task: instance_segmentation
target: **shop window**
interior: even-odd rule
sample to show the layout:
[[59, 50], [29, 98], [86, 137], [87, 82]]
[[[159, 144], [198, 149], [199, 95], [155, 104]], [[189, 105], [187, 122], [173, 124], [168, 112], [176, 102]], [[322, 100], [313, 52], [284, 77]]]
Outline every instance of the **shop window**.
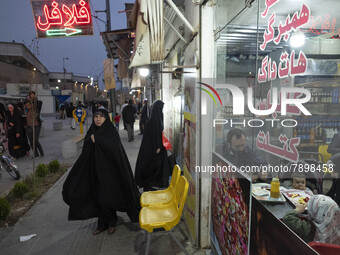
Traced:
[[[214, 130], [213, 153], [225, 160], [226, 164], [239, 168], [247, 166], [259, 166], [259, 168], [253, 168], [246, 173], [254, 182], [270, 182], [271, 177], [290, 178], [294, 169], [290, 167], [286, 173], [282, 172], [282, 167], [303, 164], [305, 177], [311, 181], [311, 190], [327, 176], [323, 153], [320, 148], [329, 144], [340, 127], [340, 100], [340, 13], [340, 2], [336, 0], [310, 1], [273, 0], [269, 1], [261, 0], [253, 1], [252, 6], [246, 6], [244, 1], [221, 0], [216, 2], [215, 37], [216, 60], [215, 67], [215, 80], [210, 82], [220, 97], [223, 103], [213, 105]], [[271, 171], [264, 173], [260, 171], [264, 165], [273, 167]], [[318, 193], [324, 192], [319, 189]], [[235, 86], [234, 91], [231, 86]]]

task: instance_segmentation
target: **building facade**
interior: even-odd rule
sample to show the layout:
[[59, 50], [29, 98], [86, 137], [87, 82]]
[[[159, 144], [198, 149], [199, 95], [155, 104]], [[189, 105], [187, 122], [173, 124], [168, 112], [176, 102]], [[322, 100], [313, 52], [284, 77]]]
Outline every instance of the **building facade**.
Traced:
[[46, 114], [51, 115], [57, 112], [60, 101], [59, 95], [68, 96], [62, 98], [77, 105], [79, 101], [86, 103], [97, 100], [107, 100], [107, 96], [106, 92], [99, 90], [97, 82], [89, 77], [78, 76], [68, 72], [49, 72], [35, 56], [24, 44], [12, 42], [0, 42], [0, 68], [1, 72], [0, 79], [0, 94], [7, 95], [6, 100], [6, 104], [11, 100], [7, 97], [12, 97], [14, 101], [20, 100], [24, 101], [30, 90], [36, 91], [37, 95], [43, 102], [42, 114]]

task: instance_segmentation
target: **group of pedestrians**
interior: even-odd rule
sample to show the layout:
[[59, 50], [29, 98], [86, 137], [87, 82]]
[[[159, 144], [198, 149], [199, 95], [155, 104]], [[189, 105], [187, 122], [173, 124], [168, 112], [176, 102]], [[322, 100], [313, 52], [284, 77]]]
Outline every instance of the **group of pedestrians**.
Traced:
[[[24, 104], [19, 103], [15, 104], [8, 104], [7, 107], [8, 111], [6, 113], [5, 109], [1, 111], [0, 116], [4, 121], [3, 127], [6, 133], [8, 141], [8, 149], [9, 153], [13, 159], [21, 158], [21, 157], [30, 155], [30, 146], [35, 153], [34, 157], [43, 157], [44, 153], [41, 145], [39, 141], [39, 137], [42, 124], [40, 113], [42, 105], [42, 101], [38, 100], [34, 91], [30, 91], [29, 96], [27, 100]], [[5, 107], [1, 107], [2, 110]]]
[[[130, 164], [116, 128], [110, 120], [109, 115], [106, 109], [97, 109], [93, 115], [93, 122], [86, 135], [82, 152], [80, 156], [71, 170], [64, 184], [62, 193], [64, 201], [69, 205], [69, 209], [68, 220], [83, 220], [98, 217], [97, 228], [93, 231], [93, 235], [97, 235], [106, 230], [110, 234], [114, 234], [117, 221], [117, 211], [126, 212], [131, 220], [131, 222], [138, 222], [140, 207], [139, 200], [140, 196], [139, 188], [144, 188], [144, 191], [157, 187], [163, 188], [167, 186], [172, 166], [166, 155], [166, 151], [162, 143], [163, 119], [163, 115], [162, 111], [164, 103], [159, 100], [155, 101], [150, 110], [150, 116], [145, 126], [143, 138], [139, 152], [134, 177], [132, 171]], [[123, 108], [123, 118], [128, 130], [129, 137], [129, 141], [133, 141], [133, 125], [134, 119], [131, 115], [135, 114], [136, 110], [132, 105], [132, 100]]]

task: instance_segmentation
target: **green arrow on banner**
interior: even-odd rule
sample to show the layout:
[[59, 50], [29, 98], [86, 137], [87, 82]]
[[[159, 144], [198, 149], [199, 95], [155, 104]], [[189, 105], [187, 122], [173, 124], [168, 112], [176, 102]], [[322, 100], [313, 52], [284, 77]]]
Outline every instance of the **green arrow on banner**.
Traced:
[[58, 29], [50, 30], [46, 31], [47, 36], [73, 36], [71, 35], [82, 33], [82, 30], [80, 29], [69, 28], [65, 28], [63, 29]]

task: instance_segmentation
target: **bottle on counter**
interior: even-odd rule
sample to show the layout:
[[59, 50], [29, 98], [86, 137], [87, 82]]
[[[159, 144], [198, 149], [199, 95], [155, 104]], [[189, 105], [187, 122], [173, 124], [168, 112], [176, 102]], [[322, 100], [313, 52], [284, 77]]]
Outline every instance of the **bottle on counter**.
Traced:
[[278, 178], [272, 178], [271, 184], [270, 195], [273, 198], [279, 198], [280, 196], [280, 183]]

